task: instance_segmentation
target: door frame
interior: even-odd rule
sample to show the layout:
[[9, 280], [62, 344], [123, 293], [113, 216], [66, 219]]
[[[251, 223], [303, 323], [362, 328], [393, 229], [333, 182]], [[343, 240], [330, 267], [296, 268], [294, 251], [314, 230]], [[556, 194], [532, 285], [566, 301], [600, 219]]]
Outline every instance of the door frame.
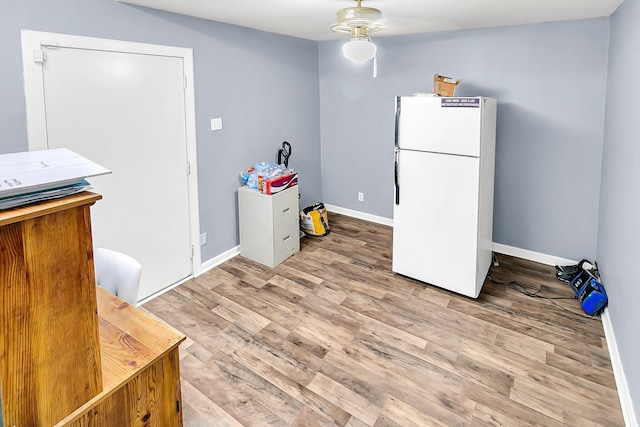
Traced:
[[182, 59], [185, 81], [184, 100], [187, 159], [190, 172], [187, 178], [188, 186], [190, 239], [192, 248], [191, 267], [191, 276], [149, 297], [145, 301], [154, 297], [193, 277], [198, 276], [202, 271], [200, 237], [196, 129], [193, 49], [186, 48], [81, 36], [26, 30], [21, 30], [25, 98], [26, 104], [28, 150], [42, 150], [48, 147], [45, 106], [44, 101], [44, 81], [42, 68], [39, 64], [41, 56], [46, 54], [42, 47], [52, 48], [59, 47], [148, 55], [177, 57]]

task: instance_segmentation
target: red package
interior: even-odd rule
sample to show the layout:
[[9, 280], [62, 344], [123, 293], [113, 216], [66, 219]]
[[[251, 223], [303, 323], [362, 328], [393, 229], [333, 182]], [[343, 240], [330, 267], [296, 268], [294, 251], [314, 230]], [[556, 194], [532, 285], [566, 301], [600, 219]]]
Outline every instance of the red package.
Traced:
[[293, 186], [297, 185], [297, 181], [298, 173], [290, 173], [266, 180], [262, 181], [261, 192], [265, 194], [270, 195], [277, 193]]

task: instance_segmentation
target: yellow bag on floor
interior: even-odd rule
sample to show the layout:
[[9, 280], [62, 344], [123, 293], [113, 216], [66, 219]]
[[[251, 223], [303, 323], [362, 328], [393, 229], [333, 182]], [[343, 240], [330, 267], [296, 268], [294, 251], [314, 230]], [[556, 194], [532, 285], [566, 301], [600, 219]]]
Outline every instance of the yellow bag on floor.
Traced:
[[310, 236], [323, 237], [329, 234], [329, 231], [327, 211], [323, 203], [319, 202], [315, 204], [307, 207], [300, 211], [300, 220], [301, 228], [304, 233]]

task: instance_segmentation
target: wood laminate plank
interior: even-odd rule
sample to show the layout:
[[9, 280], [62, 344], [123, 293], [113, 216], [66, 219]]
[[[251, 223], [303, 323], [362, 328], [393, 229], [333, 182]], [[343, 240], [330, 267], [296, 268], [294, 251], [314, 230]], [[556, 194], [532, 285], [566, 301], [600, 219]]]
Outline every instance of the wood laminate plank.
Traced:
[[182, 381], [182, 393], [184, 405], [183, 421], [185, 426], [210, 426], [219, 425], [229, 427], [242, 427], [242, 424], [235, 419], [194, 387], [188, 381]]
[[[575, 299], [552, 301], [528, 297], [504, 285], [487, 281], [477, 301], [390, 272], [392, 228], [339, 215], [330, 214], [331, 234], [323, 238], [302, 238], [301, 251], [273, 269], [238, 256], [144, 305], [147, 309], [185, 332], [191, 339], [183, 355], [183, 380], [188, 383], [184, 398], [194, 426], [208, 425], [279, 426], [497, 426], [620, 426], [623, 420], [600, 319], [585, 316]], [[546, 296], [567, 296], [568, 287], [555, 279], [553, 267], [498, 254], [500, 266], [491, 270], [495, 281], [517, 281], [539, 286]]]
[[[382, 410], [381, 417], [386, 419], [395, 425], [402, 426], [418, 425], [425, 426], [440, 426], [444, 427], [459, 426], [463, 426], [467, 423], [465, 419], [455, 415], [452, 411], [445, 414], [438, 414], [437, 418], [429, 415], [423, 410], [415, 408], [396, 398], [389, 396]], [[381, 425], [389, 425], [387, 422]], [[376, 426], [381, 424], [377, 421]]]
[[370, 426], [374, 425], [381, 411], [381, 407], [378, 406], [354, 391], [320, 373], [314, 379], [308, 386], [308, 388], [350, 413], [355, 417], [363, 421]]

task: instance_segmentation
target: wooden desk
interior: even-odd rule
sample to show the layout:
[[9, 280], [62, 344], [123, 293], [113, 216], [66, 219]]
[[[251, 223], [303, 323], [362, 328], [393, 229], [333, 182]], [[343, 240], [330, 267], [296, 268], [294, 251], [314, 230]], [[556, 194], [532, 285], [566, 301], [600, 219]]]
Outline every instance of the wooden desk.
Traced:
[[76, 195], [0, 212], [0, 425], [46, 427], [53, 425], [78, 426], [122, 426], [169, 427], [182, 425], [178, 345], [185, 337], [170, 327], [95, 286], [90, 208], [102, 196], [85, 192]]
[[97, 294], [103, 382], [105, 390], [55, 425], [57, 426], [159, 426], [182, 426], [182, 414], [178, 346], [186, 338], [183, 334], [114, 296], [102, 289], [97, 287]]

